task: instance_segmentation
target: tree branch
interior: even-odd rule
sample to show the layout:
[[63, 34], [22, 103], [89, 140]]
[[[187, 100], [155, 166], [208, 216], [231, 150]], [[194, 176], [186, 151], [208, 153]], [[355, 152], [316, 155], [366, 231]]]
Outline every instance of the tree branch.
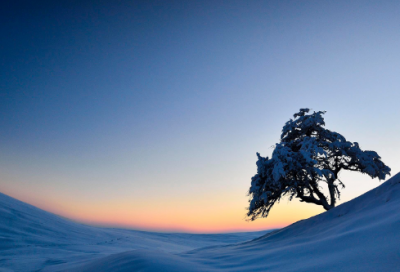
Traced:
[[321, 202], [321, 205], [327, 210], [329, 210], [334, 207], [330, 205], [329, 205], [327, 200], [325, 196], [320, 191], [318, 188], [318, 186], [314, 180], [311, 184], [310, 182], [310, 184], [312, 188], [319, 198]]
[[301, 199], [302, 202], [313, 203], [319, 205], [323, 205], [323, 204], [320, 199], [315, 198], [312, 192], [314, 191], [310, 190], [310, 196], [305, 196], [303, 191], [299, 189], [296, 189], [297, 193], [297, 197]]

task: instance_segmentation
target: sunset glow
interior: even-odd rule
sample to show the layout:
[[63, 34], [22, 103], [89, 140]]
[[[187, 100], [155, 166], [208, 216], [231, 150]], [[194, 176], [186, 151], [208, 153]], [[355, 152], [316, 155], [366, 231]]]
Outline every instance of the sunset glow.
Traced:
[[[77, 3], [32, 3], [22, 6], [11, 1], [3, 16], [2, 63], [0, 70], [0, 192], [64, 217], [88, 224], [145, 230], [206, 233], [260, 230], [282, 227], [323, 212], [321, 207], [284, 198], [273, 208], [269, 217], [251, 222], [246, 221], [251, 178], [256, 174], [256, 152], [269, 157], [279, 139], [283, 125], [302, 107], [325, 111], [326, 128], [343, 134], [349, 141], [357, 141], [364, 150], [376, 150], [395, 175], [400, 171], [398, 162], [400, 126], [400, 84], [399, 69], [400, 57], [399, 14], [389, 1], [382, 3], [344, 1], [340, 2], [251, 1], [245, 4], [234, 1], [223, 2], [161, 1], [153, 5], [146, 1], [131, 1], [123, 5], [110, 0], [101, 5]], [[360, 174], [342, 172], [340, 178], [346, 185], [339, 204], [358, 196], [379, 185], [379, 181]]]

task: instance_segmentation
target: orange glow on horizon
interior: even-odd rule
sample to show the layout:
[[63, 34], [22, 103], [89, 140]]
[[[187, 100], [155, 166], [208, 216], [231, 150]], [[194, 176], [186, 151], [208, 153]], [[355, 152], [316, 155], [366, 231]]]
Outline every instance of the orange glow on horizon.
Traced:
[[246, 220], [247, 199], [242, 197], [240, 202], [230, 195], [223, 195], [209, 201], [211, 197], [199, 196], [196, 202], [191, 202], [186, 199], [160, 201], [164, 204], [161, 210], [160, 203], [143, 202], [139, 201], [90, 201], [84, 202], [61, 196], [51, 196], [40, 198], [34, 198], [30, 195], [10, 194], [9, 195], [47, 211], [75, 221], [91, 225], [107, 227], [134, 229], [148, 231], [171, 232], [210, 233], [256, 231], [262, 230], [281, 228], [303, 219], [313, 216], [323, 211], [319, 206], [301, 203], [296, 200], [291, 201], [283, 200], [272, 209], [268, 218], [261, 218], [250, 222]]

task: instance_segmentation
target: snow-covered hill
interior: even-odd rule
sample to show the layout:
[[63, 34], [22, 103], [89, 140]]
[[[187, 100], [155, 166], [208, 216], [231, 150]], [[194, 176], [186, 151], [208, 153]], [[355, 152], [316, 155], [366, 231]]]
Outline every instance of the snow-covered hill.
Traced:
[[81, 266], [73, 271], [167, 271], [308, 271], [328, 271], [332, 272], [355, 271], [400, 271], [400, 174], [398, 174], [380, 186], [353, 200], [343, 204], [329, 211], [306, 220], [300, 221], [285, 228], [266, 235], [254, 240], [236, 245], [218, 246], [190, 251], [185, 253], [173, 254], [167, 252], [160, 254], [147, 250], [128, 251], [123, 253], [111, 255]]
[[306, 271], [400, 271], [400, 173], [382, 185], [353, 200], [343, 204], [329, 211], [268, 234], [252, 233], [212, 235], [164, 234], [115, 229], [97, 228], [74, 223], [11, 198], [0, 193], [0, 271], [98, 271], [124, 272], [129, 271]]
[[243, 233], [215, 234], [155, 233], [122, 229], [102, 228], [89, 226], [73, 222], [37, 208], [0, 193], [0, 272], [5, 271], [58, 271], [77, 266], [88, 261], [113, 254], [134, 250], [143, 250], [160, 251], [156, 254], [160, 256], [164, 252], [176, 253], [202, 247], [243, 242], [260, 236], [269, 231]]

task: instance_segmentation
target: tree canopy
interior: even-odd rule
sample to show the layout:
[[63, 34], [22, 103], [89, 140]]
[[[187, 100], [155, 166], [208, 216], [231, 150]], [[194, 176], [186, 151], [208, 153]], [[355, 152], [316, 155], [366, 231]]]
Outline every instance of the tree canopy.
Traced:
[[[251, 186], [249, 190], [250, 200], [248, 215], [251, 220], [261, 217], [267, 217], [275, 203], [285, 196], [289, 196], [290, 200], [296, 196], [300, 201], [321, 205], [327, 210], [334, 208], [337, 200], [340, 196], [340, 189], [345, 187], [338, 175], [341, 170], [357, 171], [368, 175], [373, 178], [385, 179], [386, 175], [390, 175], [391, 169], [382, 162], [380, 156], [374, 151], [362, 151], [357, 142], [349, 142], [340, 134], [324, 128], [325, 124], [323, 116], [324, 111], [309, 113], [309, 109], [305, 108], [294, 114], [294, 119], [290, 119], [283, 127], [280, 142], [276, 144], [271, 158], [261, 156], [257, 152], [257, 174], [251, 178]], [[327, 184], [328, 195], [324, 194], [322, 185]]]

